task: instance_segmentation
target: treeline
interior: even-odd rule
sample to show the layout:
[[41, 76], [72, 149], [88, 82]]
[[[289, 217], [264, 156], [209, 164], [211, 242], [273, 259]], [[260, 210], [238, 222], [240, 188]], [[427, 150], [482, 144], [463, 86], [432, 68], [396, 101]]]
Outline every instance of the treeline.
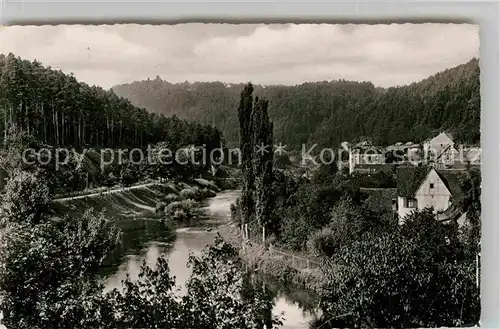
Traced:
[[[222, 241], [219, 237], [197, 257], [191, 254], [186, 265], [192, 270], [181, 296], [176, 288], [176, 282], [164, 257], [158, 257], [154, 266], [148, 266], [145, 261], [140, 268], [139, 281], [128, 276], [117, 288], [106, 290], [99, 270], [107, 256], [120, 245], [121, 230], [101, 213], [96, 213], [92, 208], [77, 214], [70, 213], [62, 217], [54, 216], [53, 201], [44, 173], [40, 172], [19, 171], [8, 182], [0, 206], [0, 227], [2, 235], [2, 245], [0, 249], [0, 283], [2, 327], [24, 329], [59, 328], [103, 329], [122, 328], [167, 328], [244, 329], [277, 328], [281, 323], [280, 318], [272, 314], [275, 296], [263, 285], [253, 285], [251, 273], [240, 258], [236, 249]], [[163, 230], [170, 229], [164, 225]]]
[[193, 144], [200, 145], [206, 144], [207, 149], [218, 148], [223, 141], [221, 131], [211, 126], [183, 120], [176, 117], [167, 117], [161, 114], [151, 113], [145, 109], [134, 106], [131, 102], [99, 87], [80, 82], [72, 75], [67, 75], [61, 71], [42, 66], [40, 62], [23, 60], [10, 53], [6, 56], [0, 53], [0, 113], [2, 117], [0, 128], [4, 141], [14, 126], [17, 131], [25, 132], [46, 144], [55, 146], [68, 145], [79, 148], [89, 147], [98, 148], [141, 147], [160, 142], [167, 141], [171, 147]]
[[[421, 142], [443, 129], [453, 133], [459, 142], [474, 144], [479, 142], [480, 100], [479, 63], [475, 58], [466, 63], [439, 73], [421, 81], [404, 86], [379, 89], [369, 82], [357, 82], [341, 80], [306, 83], [294, 86], [254, 86], [256, 92], [269, 100], [269, 115], [274, 124], [274, 138], [291, 147], [300, 148], [301, 144], [337, 145], [344, 140], [352, 141], [370, 139], [377, 144], [383, 145], [408, 141]], [[135, 105], [144, 107], [153, 112], [173, 115], [214, 125], [223, 132], [228, 144], [238, 145], [238, 119], [234, 111], [237, 107], [243, 84], [226, 84], [219, 82], [170, 84], [158, 76], [153, 80], [140, 81], [113, 87], [116, 94], [127, 98]]]
[[[319, 257], [324, 280], [319, 286], [319, 308], [322, 314], [315, 328], [400, 328], [454, 326], [472, 326], [477, 324], [480, 312], [479, 291], [476, 274], [481, 222], [480, 189], [481, 179], [480, 172], [469, 168], [457, 180], [463, 195], [453, 202], [465, 217], [465, 223], [437, 221], [434, 208], [419, 209], [406, 216], [402, 225], [398, 225], [397, 213], [392, 209], [393, 191], [386, 189], [368, 191], [360, 187], [395, 187], [391, 172], [380, 172], [367, 179], [364, 175], [351, 175], [338, 171], [336, 164], [323, 164], [311, 174], [310, 179], [273, 167], [273, 156], [252, 151], [251, 146], [263, 141], [268, 145], [273, 143], [272, 126], [267, 115], [268, 102], [252, 96], [253, 87], [249, 83], [243, 90], [238, 111], [241, 138], [243, 186], [241, 196], [230, 209], [234, 222], [247, 225], [245, 231], [264, 235], [267, 243]], [[265, 250], [259, 257], [269, 257]]]

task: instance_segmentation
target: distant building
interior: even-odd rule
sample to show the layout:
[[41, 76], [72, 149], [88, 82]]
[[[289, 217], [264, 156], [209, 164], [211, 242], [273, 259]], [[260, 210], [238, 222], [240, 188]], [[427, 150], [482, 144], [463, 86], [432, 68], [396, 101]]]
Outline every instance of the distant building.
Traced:
[[410, 141], [405, 143], [399, 142], [389, 146], [385, 148], [385, 153], [391, 154], [393, 159], [397, 162], [412, 162], [416, 163], [421, 161], [422, 145], [414, 143]]
[[466, 161], [472, 165], [480, 165], [481, 163], [481, 159], [482, 151], [480, 147], [471, 147], [469, 148], [464, 148], [463, 151], [463, 155]]
[[[398, 168], [396, 172], [397, 188], [398, 197], [397, 200], [397, 209], [399, 221], [401, 224], [407, 215], [416, 210], [421, 210], [428, 207], [433, 207], [439, 220], [450, 220], [450, 219], [462, 221], [463, 214], [456, 207], [456, 203], [462, 196], [462, 191], [460, 185], [460, 172], [449, 170], [439, 170], [429, 167], [407, 167], [405, 168]], [[455, 209], [458, 211], [449, 211]]]
[[368, 165], [385, 164], [385, 153], [382, 147], [375, 146], [369, 142], [362, 142], [357, 144], [351, 148], [351, 153], [350, 160], [354, 166], [361, 165]]
[[423, 147], [424, 158], [432, 165], [438, 169], [442, 169], [450, 167], [454, 164], [457, 157], [459, 153], [456, 148], [451, 134], [445, 132], [441, 132], [440, 134], [431, 139], [424, 142]]

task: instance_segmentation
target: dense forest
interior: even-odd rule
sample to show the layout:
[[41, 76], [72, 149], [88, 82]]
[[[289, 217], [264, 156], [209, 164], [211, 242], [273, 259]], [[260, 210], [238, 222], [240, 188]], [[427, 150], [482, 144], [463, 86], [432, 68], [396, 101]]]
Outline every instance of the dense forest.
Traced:
[[[270, 86], [254, 85], [255, 93], [269, 100], [269, 115], [274, 124], [274, 139], [297, 149], [304, 143], [308, 145], [316, 144], [327, 146], [337, 145], [344, 140], [352, 141], [369, 138], [375, 143], [381, 145], [410, 141], [420, 142], [432, 136], [440, 130], [446, 130], [454, 134], [458, 141], [468, 144], [479, 143], [480, 101], [479, 60], [474, 58], [467, 63], [441, 72], [421, 81], [408, 85], [384, 89], [375, 87], [372, 83], [340, 80], [333, 81], [311, 82], [293, 86], [274, 85]], [[221, 82], [169, 83], [158, 77], [113, 87], [115, 93], [130, 100], [132, 104], [145, 108], [152, 112], [178, 116], [184, 119], [194, 120], [215, 126], [223, 132], [229, 145], [238, 145], [238, 120], [234, 109], [238, 107], [238, 103], [243, 84], [226, 84]]]
[[18, 58], [12, 54], [6, 55], [0, 54], [0, 111], [1, 119], [0, 128], [5, 141], [13, 127], [32, 136], [46, 144], [54, 146], [69, 145], [78, 148], [90, 147], [97, 148], [142, 147], [164, 141], [169, 141], [171, 148], [191, 144], [206, 144], [208, 149], [218, 147], [222, 141], [222, 136], [219, 130], [211, 126], [182, 120], [174, 116], [166, 117], [161, 114], [151, 113], [142, 108], [136, 107], [129, 101], [116, 95], [113, 91], [108, 91], [96, 86], [91, 86], [79, 81], [72, 75], [68, 75], [59, 70], [44, 67], [37, 61], [32, 62]]

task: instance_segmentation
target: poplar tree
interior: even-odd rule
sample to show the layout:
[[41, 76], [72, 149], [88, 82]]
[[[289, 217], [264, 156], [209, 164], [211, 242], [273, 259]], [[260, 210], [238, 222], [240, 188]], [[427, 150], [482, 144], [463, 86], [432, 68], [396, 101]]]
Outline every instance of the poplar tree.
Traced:
[[245, 224], [255, 219], [258, 225], [267, 226], [271, 211], [272, 203], [271, 190], [273, 163], [273, 125], [268, 116], [268, 100], [256, 98], [252, 99], [253, 87], [250, 82], [245, 87], [241, 94], [240, 103], [238, 110], [238, 114], [240, 127], [240, 148], [242, 157], [243, 187], [242, 195], [240, 203], [241, 207], [242, 220]]
[[254, 154], [253, 165], [255, 176], [255, 197], [256, 219], [257, 223], [261, 226], [267, 227], [270, 216], [272, 203], [271, 186], [273, 178], [273, 125], [268, 116], [268, 101], [256, 98], [253, 114], [253, 140], [254, 144], [258, 149]]
[[241, 93], [240, 102], [238, 109], [238, 113], [240, 132], [241, 169], [243, 176], [243, 184], [241, 200], [241, 208], [242, 220], [245, 224], [249, 222], [255, 209], [255, 204], [253, 199], [254, 183], [254, 176], [252, 162], [252, 158], [254, 149], [253, 140], [253, 125], [252, 120], [253, 94], [253, 85], [250, 83], [246, 85]]

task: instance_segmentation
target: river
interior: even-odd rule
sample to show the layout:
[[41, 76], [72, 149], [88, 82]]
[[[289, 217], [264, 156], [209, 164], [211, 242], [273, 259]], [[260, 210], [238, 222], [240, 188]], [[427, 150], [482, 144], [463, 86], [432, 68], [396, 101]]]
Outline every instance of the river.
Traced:
[[[103, 270], [103, 275], [107, 276], [106, 288], [111, 289], [120, 286], [120, 282], [124, 279], [127, 273], [136, 280], [141, 265], [145, 259], [148, 265], [153, 266], [159, 256], [165, 255], [168, 259], [171, 272], [176, 278], [176, 283], [180, 290], [183, 291], [183, 285], [190, 276], [190, 270], [186, 265], [190, 253], [199, 254], [203, 248], [212, 243], [216, 235], [217, 226], [228, 221], [230, 206], [239, 195], [239, 191], [224, 191], [204, 202], [203, 207], [208, 218], [201, 224], [195, 227], [181, 228], [176, 229], [176, 234], [164, 229], [164, 224], [152, 219], [120, 220], [115, 223], [123, 230], [122, 246], [116, 250], [107, 262], [107, 266]], [[304, 329], [309, 328], [309, 323], [313, 321], [314, 315], [299, 305], [307, 304], [306, 300], [297, 300], [297, 289], [293, 289], [293, 296], [286, 292], [287, 288], [266, 279], [269, 284], [276, 290], [274, 314], [284, 313], [284, 329]]]

